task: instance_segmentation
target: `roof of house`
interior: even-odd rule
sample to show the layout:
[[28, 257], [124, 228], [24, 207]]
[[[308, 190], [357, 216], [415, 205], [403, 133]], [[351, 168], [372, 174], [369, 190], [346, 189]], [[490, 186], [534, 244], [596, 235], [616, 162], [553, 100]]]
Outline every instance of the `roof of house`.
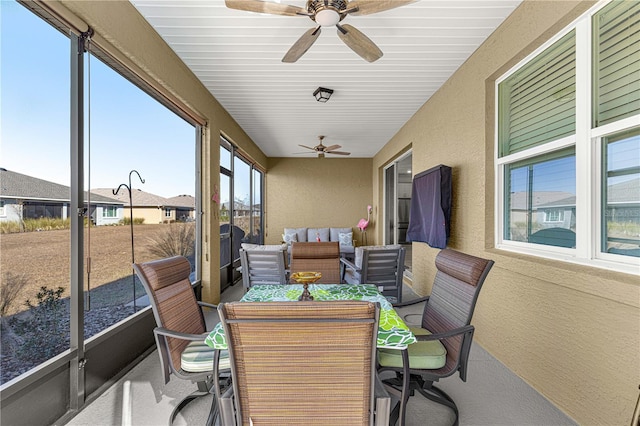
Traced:
[[[70, 187], [65, 185], [52, 182], [0, 168], [0, 197], [25, 200], [36, 200], [66, 202], [70, 201]], [[92, 192], [91, 197], [92, 203], [115, 204], [123, 204], [112, 197], [105, 197]], [[85, 192], [85, 202], [87, 199], [87, 192]]]
[[[154, 207], [159, 208], [167, 205], [167, 199], [163, 197], [140, 190], [141, 189], [134, 188], [131, 194], [132, 203], [134, 207]], [[123, 203], [125, 206], [129, 206], [129, 192], [126, 187], [122, 187], [115, 196], [113, 192], [116, 188], [97, 188], [91, 189], [91, 192], [116, 199]]]
[[[134, 188], [131, 194], [131, 199], [134, 207], [151, 207], [155, 208], [172, 207], [195, 209], [195, 197], [188, 195], [179, 195], [174, 197], [168, 198], [146, 192], [138, 188]], [[114, 189], [110, 188], [94, 188], [90, 192], [119, 200], [126, 206], [129, 206], [129, 193], [126, 187], [122, 187], [115, 196], [113, 193]]]
[[188, 208], [195, 209], [195, 197], [189, 195], [184, 194], [173, 197], [167, 199], [167, 205], [178, 207], [183, 207]]

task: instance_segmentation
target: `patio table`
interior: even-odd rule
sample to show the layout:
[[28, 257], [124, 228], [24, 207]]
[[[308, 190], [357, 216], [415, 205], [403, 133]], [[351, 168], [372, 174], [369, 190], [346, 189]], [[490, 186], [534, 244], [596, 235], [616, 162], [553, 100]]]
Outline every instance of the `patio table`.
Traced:
[[[308, 288], [315, 301], [346, 300], [360, 300], [380, 303], [380, 315], [377, 342], [377, 348], [406, 349], [408, 345], [417, 342], [415, 337], [387, 299], [380, 293], [375, 285], [363, 284], [350, 285], [346, 284], [309, 284]], [[241, 298], [240, 302], [291, 301], [297, 301], [303, 290], [303, 286], [298, 284], [289, 285], [258, 285], [253, 287]], [[218, 323], [206, 338], [205, 343], [213, 349], [224, 350], [228, 348], [222, 325]]]

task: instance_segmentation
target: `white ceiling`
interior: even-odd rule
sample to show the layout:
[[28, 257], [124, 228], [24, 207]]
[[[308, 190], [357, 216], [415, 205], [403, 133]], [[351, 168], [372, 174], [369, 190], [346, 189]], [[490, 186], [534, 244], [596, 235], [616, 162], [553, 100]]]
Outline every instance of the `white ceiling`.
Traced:
[[[295, 41], [316, 23], [304, 16], [280, 16], [227, 9], [223, 0], [130, 0], [133, 4], [268, 157], [306, 156], [298, 144], [316, 146], [318, 135], [326, 135], [325, 145], [339, 144], [354, 157], [373, 157], [519, 4], [522, 0], [424, 0], [388, 11], [362, 16], [349, 15], [341, 22], [351, 24], [369, 37], [385, 54], [375, 63], [367, 63], [341, 42], [334, 27], [325, 27], [315, 44], [295, 63], [282, 63], [281, 59]], [[334, 89], [334, 94], [327, 103], [318, 103], [311, 93], [319, 86]], [[276, 0], [275, 2], [305, 7], [305, 0]]]

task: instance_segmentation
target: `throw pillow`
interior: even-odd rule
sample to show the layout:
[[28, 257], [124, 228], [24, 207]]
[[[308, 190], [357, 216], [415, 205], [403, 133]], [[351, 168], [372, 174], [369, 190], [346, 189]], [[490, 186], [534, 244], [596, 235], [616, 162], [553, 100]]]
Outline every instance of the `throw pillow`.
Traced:
[[352, 246], [353, 236], [353, 232], [348, 232], [350, 233], [339, 233], [339, 244], [342, 246]]
[[287, 233], [283, 234], [283, 240], [287, 245], [291, 245], [292, 242], [298, 242], [297, 233], [293, 232], [294, 233]]

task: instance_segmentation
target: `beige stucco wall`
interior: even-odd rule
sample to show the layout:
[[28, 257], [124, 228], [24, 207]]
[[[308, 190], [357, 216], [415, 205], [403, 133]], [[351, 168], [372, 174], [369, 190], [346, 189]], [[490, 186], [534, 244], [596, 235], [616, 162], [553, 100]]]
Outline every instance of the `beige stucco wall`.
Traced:
[[[357, 228], [358, 221], [366, 215], [366, 206], [372, 204], [372, 159], [294, 158], [270, 158], [266, 180], [267, 189], [265, 214], [266, 222], [266, 243], [280, 243], [284, 227], [353, 227], [354, 239], [360, 243], [360, 232]], [[375, 225], [371, 223], [371, 230], [374, 231]]]
[[[373, 172], [381, 181], [381, 167], [409, 145], [413, 148], [413, 174], [442, 163], [453, 167], [453, 199], [451, 248], [494, 259], [496, 263], [481, 293], [473, 321], [476, 328], [475, 340], [579, 423], [585, 425], [622, 425], [629, 424], [637, 397], [640, 380], [640, 280], [638, 276], [555, 262], [493, 249], [494, 192], [493, 151], [493, 80], [590, 7], [591, 2], [547, 1], [526, 1], [414, 116], [374, 158]], [[434, 274], [433, 262], [437, 251], [421, 243], [413, 243], [413, 286], [418, 293], [428, 294]], [[382, 190], [376, 181], [373, 190], [381, 203]]]
[[202, 143], [203, 147], [202, 181], [203, 217], [203, 262], [202, 267], [203, 299], [208, 302], [218, 303], [220, 294], [219, 271], [219, 223], [217, 215], [211, 213], [219, 210], [212, 199], [214, 185], [219, 185], [219, 136], [224, 135], [244, 152], [259, 166], [266, 167], [266, 157], [227, 112], [196, 78], [128, 1], [108, 1], [62, 0], [58, 2], [52, 2], [54, 7], [61, 4], [73, 14], [91, 26], [95, 30], [94, 42], [106, 48], [121, 61], [145, 78], [152, 81], [195, 112], [206, 121]]

